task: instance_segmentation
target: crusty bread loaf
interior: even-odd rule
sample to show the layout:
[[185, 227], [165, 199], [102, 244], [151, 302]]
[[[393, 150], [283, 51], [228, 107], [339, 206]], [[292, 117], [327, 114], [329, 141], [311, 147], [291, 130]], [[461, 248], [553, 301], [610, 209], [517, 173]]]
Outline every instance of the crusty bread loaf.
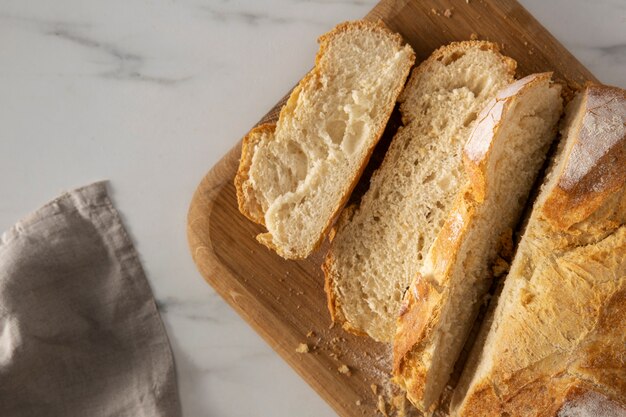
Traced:
[[558, 151], [536, 201], [505, 283], [489, 328], [479, 336], [453, 398], [453, 407], [456, 415], [469, 417], [510, 416], [522, 417], [547, 416], [571, 417], [578, 416], [626, 416], [626, 90], [592, 84], [569, 105]]
[[282, 110], [276, 125], [263, 125], [254, 129], [244, 138], [240, 165], [235, 181], [240, 211], [250, 219], [266, 226], [268, 232], [257, 236], [258, 240], [285, 258], [302, 258], [308, 256], [320, 243], [349, 196], [382, 133], [414, 61], [414, 54], [410, 46], [404, 45], [401, 37], [387, 29], [382, 22], [376, 23], [358, 21], [341, 24], [319, 39], [320, 47], [314, 69], [300, 81]]
[[373, 176], [369, 189], [362, 199], [359, 207], [348, 207], [341, 215], [334, 232], [331, 248], [324, 264], [329, 309], [334, 320], [353, 332], [367, 334], [379, 341], [392, 342], [397, 314], [404, 293], [441, 226], [446, 212], [450, 208], [461, 183], [460, 173], [462, 148], [479, 112], [498, 90], [512, 81], [516, 63], [500, 54], [495, 45], [487, 42], [459, 42], [441, 48], [414, 70], [400, 98], [404, 125], [395, 136], [381, 166]]
[[488, 292], [493, 278], [492, 268], [502, 247], [503, 237], [510, 233], [519, 220], [529, 193], [557, 131], [557, 124], [562, 112], [561, 86], [551, 83], [551, 73], [530, 75], [506, 87], [484, 108], [464, 149], [464, 162], [467, 184], [460, 190], [453, 208], [447, 215], [444, 225], [427, 254], [423, 265], [407, 292], [400, 314], [394, 345], [394, 380], [404, 388], [410, 401], [424, 412], [430, 412], [436, 406], [474, 322], [483, 299]]

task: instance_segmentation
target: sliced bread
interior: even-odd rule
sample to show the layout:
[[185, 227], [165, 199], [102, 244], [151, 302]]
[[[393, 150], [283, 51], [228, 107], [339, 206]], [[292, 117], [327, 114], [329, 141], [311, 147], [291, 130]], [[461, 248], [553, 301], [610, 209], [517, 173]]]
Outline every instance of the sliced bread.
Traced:
[[598, 416], [609, 417], [626, 416], [626, 90], [592, 84], [569, 104], [557, 153], [534, 206], [493, 316], [482, 329], [452, 400], [455, 415], [470, 417], [513, 416], [521, 417], [550, 416]]
[[242, 156], [235, 183], [240, 211], [250, 219], [265, 226], [269, 232], [258, 235], [258, 240], [285, 258], [304, 258], [317, 248], [348, 198], [382, 133], [414, 61], [414, 54], [410, 46], [404, 44], [400, 35], [393, 33], [380, 22], [356, 21], [341, 24], [319, 39], [320, 46], [314, 69], [302, 79], [281, 111], [277, 125], [262, 125], [252, 130], [243, 140]]
[[394, 342], [394, 380], [404, 388], [410, 401], [423, 412], [430, 412], [437, 404], [493, 279], [492, 268], [502, 247], [503, 236], [509, 235], [518, 222], [531, 189], [557, 131], [557, 124], [562, 112], [561, 86], [551, 82], [551, 72], [528, 76], [506, 87], [484, 108], [464, 149], [464, 162], [467, 184], [460, 190], [453, 208], [448, 214], [443, 227], [431, 247], [420, 270], [407, 293], [398, 321], [397, 333]]
[[378, 341], [391, 342], [395, 332], [396, 318], [404, 292], [419, 269], [428, 249], [442, 226], [444, 217], [463, 182], [461, 175], [461, 157], [463, 145], [467, 139], [479, 112], [497, 91], [512, 82], [516, 62], [500, 54], [496, 46], [490, 42], [470, 41], [450, 44], [437, 50], [413, 72], [399, 100], [404, 125], [394, 137], [381, 166], [372, 177], [369, 189], [358, 206], [347, 207], [342, 214], [331, 236], [332, 244], [324, 264], [329, 309], [333, 320], [342, 324], [345, 329], [370, 336]]

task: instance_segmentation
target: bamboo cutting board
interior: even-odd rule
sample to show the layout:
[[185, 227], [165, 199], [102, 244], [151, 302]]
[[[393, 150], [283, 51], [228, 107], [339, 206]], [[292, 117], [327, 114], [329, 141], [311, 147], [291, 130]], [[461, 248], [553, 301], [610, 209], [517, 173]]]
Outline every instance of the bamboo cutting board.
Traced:
[[[246, 219], [238, 212], [233, 179], [237, 169], [241, 146], [240, 142], [206, 175], [198, 187], [191, 203], [188, 216], [188, 239], [193, 258], [203, 276], [215, 289], [341, 416], [375, 415], [381, 398], [387, 411], [392, 412], [392, 394], [386, 390], [385, 382], [390, 368], [390, 348], [363, 337], [350, 335], [337, 328], [331, 328], [323, 286], [323, 275], [320, 268], [327, 244], [308, 259], [300, 261], [286, 261], [256, 242], [255, 236], [264, 230]], [[561, 79], [574, 88], [596, 79], [568, 51], [519, 4], [512, 0], [383, 0], [367, 15], [365, 19], [382, 19], [391, 29], [400, 33], [416, 52], [418, 64], [437, 48], [452, 41], [467, 40], [473, 37], [497, 42], [505, 54], [517, 60], [519, 77], [535, 72], [554, 71], [556, 79]], [[283, 100], [264, 116], [262, 122], [276, 121]], [[390, 123], [381, 143], [393, 135], [394, 123]], [[309, 353], [295, 352], [300, 344], [307, 344]], [[373, 164], [383, 156], [379, 148], [372, 158]], [[348, 373], [338, 372], [342, 364], [350, 368]], [[366, 187], [367, 181], [362, 180], [361, 188]]]

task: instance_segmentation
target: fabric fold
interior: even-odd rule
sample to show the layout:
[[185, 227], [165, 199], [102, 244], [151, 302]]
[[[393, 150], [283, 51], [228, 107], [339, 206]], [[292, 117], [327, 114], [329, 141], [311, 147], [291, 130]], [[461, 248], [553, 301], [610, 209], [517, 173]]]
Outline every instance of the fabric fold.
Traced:
[[98, 182], [66, 193], [20, 221], [0, 238], [0, 416], [90, 417], [129, 416], [181, 416], [173, 359], [166, 333], [137, 253], [107, 192], [106, 182]]

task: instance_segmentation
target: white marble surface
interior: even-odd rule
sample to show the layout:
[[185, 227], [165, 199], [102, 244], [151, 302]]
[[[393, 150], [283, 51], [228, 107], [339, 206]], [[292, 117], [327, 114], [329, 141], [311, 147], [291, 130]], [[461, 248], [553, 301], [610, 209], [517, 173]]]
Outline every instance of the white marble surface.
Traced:
[[[114, 198], [137, 244], [171, 339], [177, 364], [184, 416], [209, 416], [330, 416], [335, 414], [200, 278], [187, 251], [185, 232], [186, 211], [192, 192], [206, 171], [311, 67], [316, 49], [315, 38], [339, 21], [361, 17], [375, 4], [373, 0], [110, 0], [64, 0], [48, 1], [0, 0], [0, 229], [4, 229], [63, 190], [99, 179], [111, 179]], [[626, 2], [622, 0], [522, 0], [523, 4], [603, 82], [626, 87]]]

